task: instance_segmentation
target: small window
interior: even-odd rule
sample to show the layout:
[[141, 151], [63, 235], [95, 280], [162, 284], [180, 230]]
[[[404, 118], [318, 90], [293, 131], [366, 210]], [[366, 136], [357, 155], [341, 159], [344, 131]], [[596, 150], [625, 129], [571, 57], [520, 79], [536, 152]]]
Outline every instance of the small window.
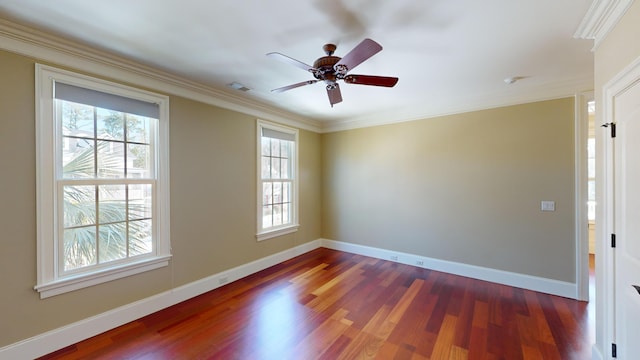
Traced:
[[258, 241], [297, 231], [298, 227], [297, 218], [297, 144], [298, 130], [262, 121], [258, 121], [258, 224]]
[[37, 91], [38, 201], [38, 283], [35, 288], [43, 298], [167, 265], [169, 260], [168, 127], [168, 98], [163, 96], [37, 64], [36, 87]]

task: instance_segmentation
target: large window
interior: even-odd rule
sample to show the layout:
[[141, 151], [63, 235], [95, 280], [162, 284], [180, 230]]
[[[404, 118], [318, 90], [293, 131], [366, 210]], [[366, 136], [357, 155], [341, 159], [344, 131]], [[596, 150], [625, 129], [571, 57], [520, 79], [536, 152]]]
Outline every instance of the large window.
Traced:
[[298, 134], [297, 130], [258, 120], [258, 236], [258, 241], [296, 231], [298, 227], [297, 220], [297, 138]]
[[38, 283], [36, 287], [42, 298], [167, 265], [169, 257], [168, 200], [168, 98], [163, 96], [45, 66], [37, 65], [37, 72], [38, 218]]

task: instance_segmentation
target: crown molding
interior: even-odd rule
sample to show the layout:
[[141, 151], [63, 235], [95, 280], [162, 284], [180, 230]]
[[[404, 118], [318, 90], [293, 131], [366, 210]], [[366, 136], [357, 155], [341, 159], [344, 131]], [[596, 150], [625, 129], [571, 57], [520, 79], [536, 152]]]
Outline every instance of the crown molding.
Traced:
[[118, 81], [141, 86], [171, 95], [179, 96], [211, 105], [239, 112], [260, 118], [315, 132], [321, 132], [322, 126], [321, 122], [302, 117], [267, 105], [259, 102], [239, 97], [221, 90], [181, 78], [172, 74], [155, 69], [109, 53], [86, 46], [0, 18], [0, 49], [70, 68], [106, 77]]
[[620, 20], [623, 16], [629, 7], [633, 4], [634, 0], [593, 0], [592, 4], [574, 34], [574, 38], [585, 39], [590, 39], [594, 40], [594, 46], [592, 50], [596, 49]]
[[590, 74], [585, 76], [569, 79], [562, 83], [552, 85], [542, 84], [524, 94], [486, 94], [473, 98], [465, 99], [460, 106], [448, 107], [419, 116], [404, 116], [399, 109], [391, 109], [387, 116], [381, 116], [384, 120], [376, 120], [364, 117], [338, 121], [326, 121], [321, 133], [326, 133], [350, 130], [361, 128], [430, 119], [438, 117], [518, 105], [522, 104], [573, 97], [578, 93], [593, 90], [593, 78]]

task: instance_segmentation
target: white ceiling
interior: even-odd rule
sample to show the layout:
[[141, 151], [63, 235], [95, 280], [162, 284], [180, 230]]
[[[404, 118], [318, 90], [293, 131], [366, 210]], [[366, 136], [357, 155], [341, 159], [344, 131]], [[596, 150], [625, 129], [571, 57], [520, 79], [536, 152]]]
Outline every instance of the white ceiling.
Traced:
[[[591, 4], [591, 0], [393, 0], [297, 0], [244, 0], [97, 0], [0, 0], [0, 18], [28, 25], [117, 55], [243, 98], [244, 102], [314, 120], [324, 129], [410, 120], [458, 112], [572, 95], [576, 92], [593, 89], [593, 41], [572, 38]], [[343, 56], [364, 38], [371, 38], [383, 46], [383, 50], [359, 66], [352, 73], [400, 77], [394, 89], [341, 83], [343, 102], [331, 107], [322, 82], [281, 93], [271, 93], [271, 89], [314, 78], [310, 73], [264, 56], [269, 52], [280, 52], [308, 64], [324, 54], [322, 48], [325, 43], [337, 43], [336, 56]], [[226, 85], [235, 81], [251, 89], [247, 93], [232, 89]], [[509, 86], [502, 80], [515, 76], [524, 78]]]

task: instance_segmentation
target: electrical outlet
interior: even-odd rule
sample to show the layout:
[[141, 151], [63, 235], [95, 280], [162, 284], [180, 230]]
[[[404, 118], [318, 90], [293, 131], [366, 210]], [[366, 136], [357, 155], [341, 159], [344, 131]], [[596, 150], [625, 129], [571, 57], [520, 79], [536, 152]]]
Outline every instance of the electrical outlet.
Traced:
[[394, 261], [398, 261], [398, 256], [396, 255], [392, 255], [391, 257], [390, 255], [390, 260]]
[[422, 260], [417, 260], [416, 263], [417, 266], [424, 266], [424, 261]]
[[541, 201], [541, 211], [555, 211], [555, 201]]
[[228, 283], [228, 281], [229, 281], [227, 276], [223, 276], [219, 278], [219, 283], [220, 285]]

